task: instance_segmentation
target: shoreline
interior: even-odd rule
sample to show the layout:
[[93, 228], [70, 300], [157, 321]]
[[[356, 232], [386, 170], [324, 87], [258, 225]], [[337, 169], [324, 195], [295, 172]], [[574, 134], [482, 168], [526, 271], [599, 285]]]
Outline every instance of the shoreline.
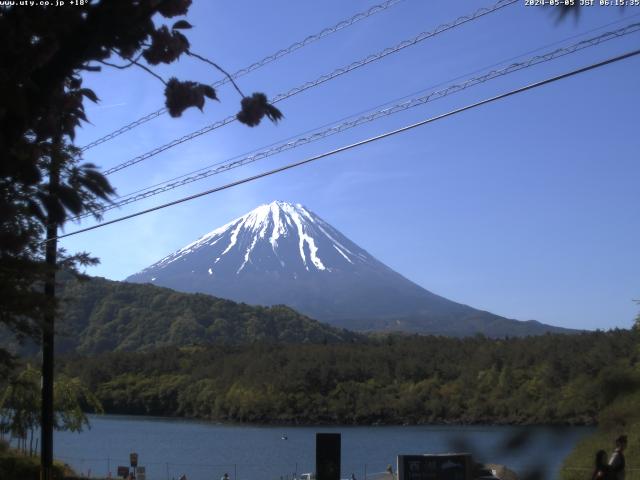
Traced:
[[213, 425], [235, 427], [276, 427], [303, 428], [307, 427], [348, 428], [367, 427], [365, 428], [380, 427], [484, 427], [490, 428], [501, 427], [513, 427], [554, 428], [573, 428], [577, 427], [592, 428], [597, 428], [598, 424], [594, 421], [593, 423], [573, 423], [569, 422], [559, 423], [541, 423], [493, 422], [458, 422], [454, 421], [407, 423], [384, 422], [364, 423], [301, 422], [272, 421], [258, 422], [245, 422], [229, 420], [217, 420], [199, 417], [175, 416], [113, 412], [105, 412], [104, 414], [86, 413], [91, 418], [119, 417], [130, 419], [168, 421], [173, 421], [189, 423], [205, 423]]

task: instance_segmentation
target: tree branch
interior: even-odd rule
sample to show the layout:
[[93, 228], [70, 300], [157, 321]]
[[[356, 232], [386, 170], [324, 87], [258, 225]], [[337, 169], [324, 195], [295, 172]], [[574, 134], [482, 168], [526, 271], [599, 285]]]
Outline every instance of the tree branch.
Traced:
[[[115, 64], [105, 61], [100, 61], [100, 64], [101, 63], [108, 66], [119, 69], [124, 69], [128, 68], [132, 66], [141, 58], [142, 54], [141, 52], [135, 59], [131, 59], [129, 63], [125, 65], [119, 65]], [[121, 57], [124, 58], [126, 57]]]
[[243, 99], [245, 96], [230, 74], [224, 69], [214, 62], [208, 59], [189, 50], [188, 49], [185, 53], [190, 56], [194, 57], [212, 66], [224, 74], [232, 84], [237, 91]]
[[166, 86], [167, 82], [159, 75], [154, 72], [148, 67], [142, 64], [138, 61], [140, 57], [139, 55], [135, 60], [129, 57], [124, 56], [116, 51], [111, 50], [122, 58], [129, 61], [131, 63], [125, 66], [113, 64], [102, 60], [97, 60], [101, 63], [108, 66], [123, 69], [127, 68], [132, 65], [135, 65], [144, 70], [159, 80]]

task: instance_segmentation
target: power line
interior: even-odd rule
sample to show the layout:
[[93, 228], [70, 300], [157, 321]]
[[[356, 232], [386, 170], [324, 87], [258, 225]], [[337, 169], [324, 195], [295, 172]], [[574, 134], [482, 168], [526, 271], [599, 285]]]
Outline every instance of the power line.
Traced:
[[[363, 66], [376, 61], [442, 33], [514, 4], [520, 0], [500, 0], [491, 7], [484, 7], [469, 15], [459, 17], [450, 23], [440, 25], [433, 30], [423, 32], [411, 39], [405, 40], [394, 46], [386, 48], [378, 52], [321, 76], [316, 79], [293, 88], [286, 92], [279, 94], [270, 100], [270, 103], [277, 103], [298, 94], [341, 76]], [[237, 116], [232, 115], [174, 140], [122, 163], [103, 171], [103, 175], [109, 175], [148, 159], [164, 151], [191, 140], [235, 121]]]
[[[230, 81], [245, 75], [321, 39], [350, 26], [375, 14], [384, 11], [404, 0], [388, 0], [380, 4], [375, 5], [367, 10], [359, 13], [330, 27], [326, 27], [316, 34], [310, 35], [300, 41], [295, 42], [285, 48], [279, 50], [248, 66], [241, 69], [230, 75], [231, 78], [225, 77], [210, 85], [215, 88], [222, 86]], [[112, 139], [145, 123], [166, 113], [167, 108], [161, 108], [142, 117], [106, 135], [95, 140], [81, 148], [82, 153], [83, 152]]]
[[[492, 70], [482, 75], [468, 79], [462, 83], [450, 85], [446, 88], [429, 93], [391, 106], [373, 111], [355, 118], [351, 115], [350, 119], [338, 124], [334, 124], [323, 130], [312, 130], [310, 135], [298, 137], [292, 140], [274, 144], [265, 149], [246, 156], [241, 156], [206, 167], [134, 193], [116, 202], [106, 205], [99, 210], [101, 213], [139, 201], [174, 189], [254, 162], [325, 138], [373, 121], [422, 105], [486, 82], [519, 71], [598, 45], [609, 40], [616, 39], [640, 31], [640, 23], [633, 23], [614, 31], [607, 32], [592, 38], [581, 41], [569, 46], [556, 49], [550, 52], [532, 57], [525, 61], [515, 63], [498, 70]], [[86, 214], [70, 219], [75, 220], [91, 216], [91, 214]]]
[[[465, 78], [479, 73], [491, 68], [497, 67], [551, 47], [584, 36], [611, 26], [619, 24], [631, 19], [640, 16], [639, 13], [622, 18], [565, 38], [544, 45], [512, 57], [500, 61], [484, 67], [431, 86], [428, 89], [433, 89]], [[330, 122], [284, 139], [267, 145], [260, 148], [269, 148], [284, 142], [292, 140], [302, 135], [312, 133], [321, 128], [329, 127], [337, 122], [344, 121], [355, 116], [364, 114], [375, 108], [379, 108], [401, 100], [404, 100], [419, 94], [425, 92], [427, 89], [420, 89], [397, 99], [379, 105], [342, 118], [336, 121]], [[166, 184], [203, 171], [213, 167], [221, 165], [227, 162], [241, 158], [260, 151], [259, 148], [235, 156], [229, 159], [217, 162], [198, 169], [133, 191], [119, 197], [125, 198]]]
[[640, 49], [617, 56], [552, 77], [489, 98], [406, 126], [335, 149], [255, 175], [176, 200], [92, 226], [78, 230], [43, 241], [41, 244], [75, 235], [103, 227], [182, 203], [243, 184], [284, 171], [370, 143], [428, 124], [438, 121], [468, 110], [561, 80], [635, 56], [640, 54]]

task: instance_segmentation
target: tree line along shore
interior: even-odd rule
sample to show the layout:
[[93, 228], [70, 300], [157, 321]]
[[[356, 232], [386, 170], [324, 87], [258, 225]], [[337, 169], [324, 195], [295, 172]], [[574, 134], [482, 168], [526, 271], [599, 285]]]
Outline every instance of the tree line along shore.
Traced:
[[134, 352], [121, 351], [85, 356], [71, 354], [60, 357], [57, 369], [66, 376], [79, 379], [97, 396], [107, 413], [177, 416], [219, 421], [304, 424], [413, 424], [436, 423], [535, 424], [596, 424], [602, 412], [616, 400], [638, 390], [640, 383], [640, 332], [636, 329], [566, 335], [547, 335], [527, 338], [491, 339], [480, 336], [462, 339], [427, 336], [387, 336], [354, 343], [324, 344], [290, 344], [264, 343], [157, 348]]
[[[598, 331], [574, 335], [552, 334], [537, 337], [492, 339], [480, 335], [461, 339], [447, 337], [391, 335], [350, 338], [336, 344], [325, 341], [302, 344], [258, 341], [241, 345], [217, 344], [150, 348], [140, 351], [119, 351], [85, 355], [67, 353], [58, 358], [57, 377], [77, 384], [79, 402], [85, 411], [103, 411], [108, 413], [198, 418], [212, 421], [272, 424], [348, 424], [352, 425], [452, 423], [505, 424], [598, 425], [596, 432], [583, 440], [566, 460], [562, 473], [563, 480], [577, 480], [591, 467], [594, 453], [601, 448], [611, 451], [611, 439], [623, 431], [631, 438], [627, 457], [631, 465], [640, 452], [640, 411], [640, 328], [630, 330]], [[38, 376], [24, 374], [37, 363], [36, 357], [23, 359], [22, 380]], [[5, 393], [11, 384], [11, 376], [0, 385]], [[40, 384], [33, 380], [31, 388], [37, 392]], [[4, 404], [3, 409], [17, 406]]]

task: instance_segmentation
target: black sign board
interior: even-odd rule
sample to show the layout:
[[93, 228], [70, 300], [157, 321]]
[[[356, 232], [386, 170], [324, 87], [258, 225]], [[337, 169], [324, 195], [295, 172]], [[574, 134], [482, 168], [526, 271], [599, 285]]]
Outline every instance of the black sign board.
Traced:
[[341, 435], [338, 433], [316, 433], [316, 480], [340, 480], [341, 466]]
[[117, 476], [120, 477], [124, 478], [128, 477], [130, 472], [129, 467], [125, 466], [118, 466], [117, 469]]
[[461, 454], [415, 455], [398, 455], [398, 480], [471, 480], [473, 464], [471, 454], [459, 453]]
[[138, 454], [136, 453], [130, 453], [130, 463], [131, 467], [137, 467], [138, 461]]

